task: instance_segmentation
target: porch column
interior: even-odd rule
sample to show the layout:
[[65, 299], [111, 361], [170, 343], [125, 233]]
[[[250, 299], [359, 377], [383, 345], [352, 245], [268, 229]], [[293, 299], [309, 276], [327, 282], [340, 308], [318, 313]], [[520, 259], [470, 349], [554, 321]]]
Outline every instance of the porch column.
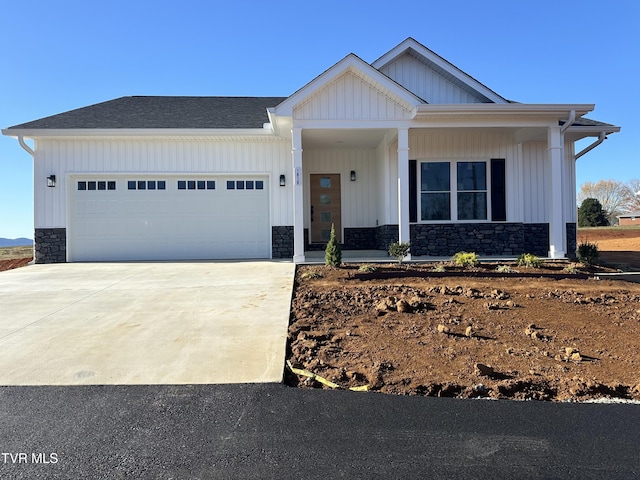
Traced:
[[565, 258], [565, 245], [566, 239], [564, 221], [563, 180], [563, 136], [559, 126], [548, 127], [547, 137], [548, 139], [548, 160], [550, 168], [550, 184], [549, 221], [549, 249], [548, 256], [553, 259]]
[[[405, 243], [410, 241], [409, 210], [409, 151], [408, 128], [398, 129], [398, 212], [399, 234], [399, 242]], [[404, 259], [411, 260], [410, 254]]]
[[303, 199], [302, 157], [302, 149], [301, 128], [292, 128], [292, 171], [291, 180], [293, 187], [293, 215], [294, 237], [294, 244], [293, 263], [301, 263], [305, 261], [304, 248], [304, 219], [303, 210], [304, 206]]

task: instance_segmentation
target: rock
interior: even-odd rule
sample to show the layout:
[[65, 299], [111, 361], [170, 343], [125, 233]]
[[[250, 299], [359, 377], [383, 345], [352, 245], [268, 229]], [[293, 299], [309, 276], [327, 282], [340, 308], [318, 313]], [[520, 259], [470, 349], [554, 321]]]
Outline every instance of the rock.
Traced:
[[481, 363], [476, 363], [474, 367], [474, 373], [479, 376], [487, 376], [489, 377], [494, 375], [494, 370], [491, 366], [485, 365]]
[[449, 327], [444, 326], [446, 325], [439, 324], [437, 327], [437, 332], [447, 334], [451, 332], [450, 331]]
[[578, 351], [578, 350], [572, 347], [565, 347], [565, 354], [568, 358], [569, 357], [574, 353], [577, 353]]
[[536, 331], [531, 328], [526, 328], [524, 331], [525, 335], [530, 336]]
[[396, 302], [395, 306], [397, 311], [403, 313], [412, 313], [413, 309], [409, 303], [405, 300], [401, 299]]
[[571, 360], [574, 361], [578, 362], [582, 361], [582, 358], [579, 352], [575, 352], [571, 354]]
[[472, 326], [468, 326], [465, 331], [465, 336], [469, 337], [469, 338], [473, 337], [474, 333]]

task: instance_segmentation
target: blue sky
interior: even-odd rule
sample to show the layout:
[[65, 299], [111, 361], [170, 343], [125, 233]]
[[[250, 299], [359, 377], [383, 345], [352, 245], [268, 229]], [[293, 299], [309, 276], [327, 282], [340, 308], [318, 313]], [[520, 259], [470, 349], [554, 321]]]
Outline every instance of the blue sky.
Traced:
[[[351, 52], [371, 63], [409, 35], [506, 98], [526, 103], [596, 103], [596, 109], [588, 117], [621, 126], [623, 130], [577, 161], [577, 184], [609, 178], [624, 181], [640, 177], [637, 148], [633, 141], [640, 138], [639, 96], [636, 91], [640, 72], [640, 2], [634, 0], [592, 1], [480, 1], [434, 2], [426, 0], [394, 2], [343, 0], [263, 2], [238, 0], [225, 3], [213, 0], [151, 1], [24, 0], [0, 3], [0, 45], [4, 46], [0, 66], [0, 124], [1, 128], [126, 95], [191, 95], [288, 96]], [[33, 237], [33, 187], [31, 159], [14, 138], [0, 138], [0, 237]]]

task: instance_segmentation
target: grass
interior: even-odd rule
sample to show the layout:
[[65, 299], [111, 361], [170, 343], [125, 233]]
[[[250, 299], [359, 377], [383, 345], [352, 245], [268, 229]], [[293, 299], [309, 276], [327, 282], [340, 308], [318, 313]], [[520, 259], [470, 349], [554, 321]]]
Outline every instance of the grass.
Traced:
[[33, 258], [33, 246], [19, 246], [17, 247], [0, 247], [0, 260], [8, 260], [24, 258]]

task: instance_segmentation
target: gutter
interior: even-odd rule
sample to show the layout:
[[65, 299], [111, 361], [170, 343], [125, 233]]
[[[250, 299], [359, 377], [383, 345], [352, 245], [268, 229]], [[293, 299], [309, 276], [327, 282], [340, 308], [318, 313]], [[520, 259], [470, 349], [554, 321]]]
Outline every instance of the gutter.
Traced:
[[22, 135], [18, 135], [18, 141], [20, 145], [32, 158], [34, 157], [34, 153], [33, 149], [26, 144]]
[[590, 145], [586, 147], [578, 153], [575, 156], [575, 160], [576, 160], [582, 156], [598, 146], [599, 145], [604, 142], [604, 141], [607, 137], [605, 132], [600, 132], [598, 140], [597, 140]]

